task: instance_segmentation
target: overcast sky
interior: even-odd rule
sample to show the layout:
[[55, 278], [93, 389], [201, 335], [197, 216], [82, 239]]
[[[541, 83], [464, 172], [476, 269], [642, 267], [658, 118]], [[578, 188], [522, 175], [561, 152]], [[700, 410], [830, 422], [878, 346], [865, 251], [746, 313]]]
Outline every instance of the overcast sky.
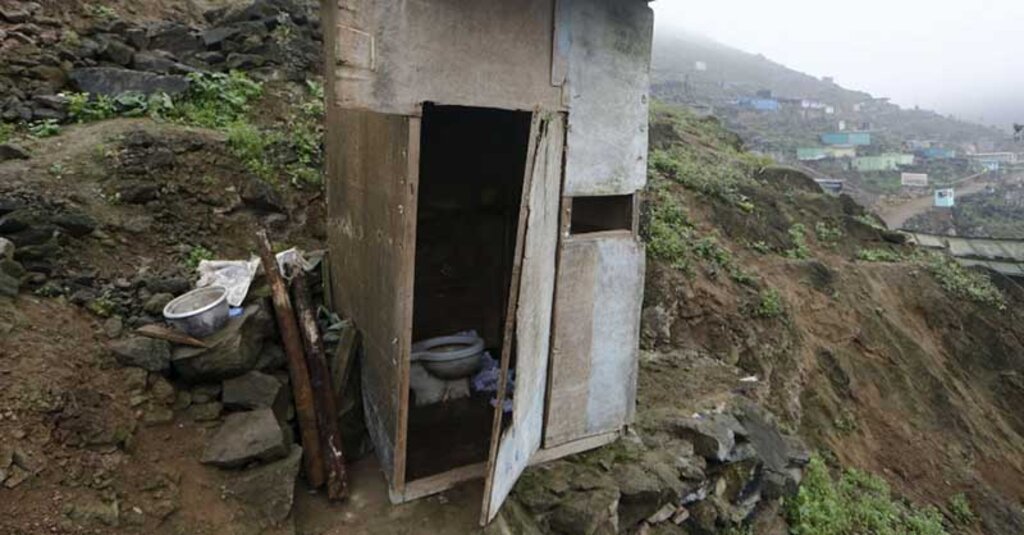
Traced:
[[657, 19], [657, 31], [666, 32], [680, 26], [744, 51], [763, 54], [774, 61], [814, 76], [833, 76], [841, 86], [892, 98], [894, 102], [909, 108], [915, 105], [971, 120], [1004, 126], [1014, 121], [1024, 122], [1024, 0], [861, 0], [857, 2], [821, 2], [817, 0], [657, 0], [652, 3]]

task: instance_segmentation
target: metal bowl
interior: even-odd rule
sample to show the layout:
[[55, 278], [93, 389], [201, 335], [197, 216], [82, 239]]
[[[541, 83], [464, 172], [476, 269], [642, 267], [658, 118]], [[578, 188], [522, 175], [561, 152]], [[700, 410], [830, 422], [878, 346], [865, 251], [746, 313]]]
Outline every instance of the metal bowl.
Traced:
[[229, 306], [227, 302], [227, 290], [219, 286], [212, 286], [193, 290], [174, 299], [167, 304], [163, 310], [163, 315], [170, 325], [191, 336], [199, 338], [208, 336], [220, 330], [227, 322], [229, 318]]

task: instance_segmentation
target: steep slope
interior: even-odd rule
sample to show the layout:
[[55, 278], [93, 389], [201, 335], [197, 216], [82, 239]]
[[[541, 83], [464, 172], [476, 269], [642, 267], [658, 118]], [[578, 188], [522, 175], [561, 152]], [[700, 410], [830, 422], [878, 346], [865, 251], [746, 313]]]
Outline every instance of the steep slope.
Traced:
[[1024, 527], [1020, 506], [1024, 493], [1024, 420], [1015, 408], [1024, 398], [1024, 333], [1019, 312], [1024, 293], [1017, 283], [994, 275], [964, 271], [944, 258], [928, 256], [898, 243], [901, 237], [885, 230], [849, 199], [826, 196], [803, 175], [785, 170], [759, 170], [713, 119], [697, 119], [681, 111], [657, 111], [652, 129], [651, 201], [646, 212], [650, 262], [644, 317], [647, 345], [657, 352], [709, 358], [737, 366], [769, 383], [757, 398], [801, 432], [828, 460], [880, 474], [906, 497], [949, 511], [950, 497], [963, 491], [980, 514], [983, 533], [1019, 533]]

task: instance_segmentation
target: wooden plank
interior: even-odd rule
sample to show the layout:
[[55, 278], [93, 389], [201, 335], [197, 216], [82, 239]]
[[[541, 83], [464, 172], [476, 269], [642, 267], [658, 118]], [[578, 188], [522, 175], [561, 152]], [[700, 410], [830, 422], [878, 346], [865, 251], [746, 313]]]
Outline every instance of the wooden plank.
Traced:
[[[528, 192], [525, 234], [517, 243], [522, 242], [522, 261], [519, 288], [519, 299], [515, 311], [516, 374], [511, 421], [507, 429], [501, 430], [501, 409], [505, 392], [500, 392], [496, 413], [481, 522], [485, 524], [493, 518], [532, 456], [540, 447], [542, 439], [552, 312], [554, 296], [556, 252], [558, 242], [562, 168], [564, 152], [565, 128], [565, 115], [549, 112], [539, 112], [537, 136], [531, 136], [531, 145], [536, 147], [528, 160], [528, 180], [524, 181], [524, 192]], [[503, 354], [503, 370], [507, 370], [510, 360]]]
[[635, 405], [636, 371], [638, 354], [640, 309], [642, 304], [644, 265], [643, 248], [633, 235], [597, 233], [563, 238], [559, 262], [558, 292], [556, 296], [555, 321], [545, 436], [545, 448], [550, 448], [589, 436], [617, 431], [632, 420]]
[[210, 344], [176, 330], [156, 324], [145, 325], [136, 329], [135, 333], [145, 337], [163, 340], [178, 344], [201, 348], [211, 348]]
[[550, 448], [545, 447], [537, 452], [530, 461], [531, 466], [538, 465], [565, 457], [605, 446], [617, 440], [621, 435], [621, 431], [613, 431], [572, 441]]
[[585, 435], [587, 403], [589, 398], [589, 386], [591, 345], [594, 341], [593, 314], [598, 265], [597, 250], [586, 242], [563, 238], [560, 251], [555, 304], [555, 324], [550, 365], [551, 375], [548, 382], [549, 400], [547, 404], [544, 443], [546, 449]]
[[423, 102], [520, 110], [529, 110], [539, 106], [549, 109], [561, 109], [562, 89], [552, 85], [552, 74], [554, 0], [424, 0], [363, 2], [359, 14], [343, 9], [330, 9], [341, 13], [332, 25], [324, 25], [325, 33], [335, 34], [327, 48], [332, 57], [329, 66], [337, 83], [328, 95], [341, 107], [404, 115], [418, 115]]
[[257, 246], [266, 278], [271, 288], [275, 314], [283, 346], [288, 359], [288, 368], [303, 449], [303, 458], [307, 481], [315, 489], [323, 485], [325, 476], [321, 445], [312, 388], [301, 341], [297, 322], [285, 282], [280, 272], [266, 230], [260, 230], [257, 234]]
[[445, 491], [461, 483], [484, 477], [486, 470], [487, 463], [478, 463], [470, 465], [463, 466], [435, 475], [407, 482], [404, 490], [401, 494], [391, 493], [390, 498], [392, 503], [402, 503], [418, 499]]
[[291, 282], [306, 358], [315, 404], [317, 423], [322, 443], [328, 500], [341, 500], [348, 496], [348, 482], [337, 410], [332, 383], [321, 336], [318, 327], [306, 277], [300, 268], [294, 274]]
[[361, 370], [366, 421], [381, 466], [392, 486], [400, 490], [404, 482], [404, 444], [411, 324], [412, 279], [414, 264], [416, 205], [416, 187], [418, 172], [419, 121], [409, 117], [354, 110], [332, 108], [328, 124], [327, 155], [328, 244], [334, 301], [343, 315], [352, 319], [362, 334], [364, 354]]
[[572, 196], [628, 194], [643, 188], [646, 181], [648, 132], [647, 133], [651, 45], [653, 29], [653, 13], [646, 3], [617, 0], [570, 1], [570, 49], [566, 87], [570, 95], [565, 187], [565, 194]]

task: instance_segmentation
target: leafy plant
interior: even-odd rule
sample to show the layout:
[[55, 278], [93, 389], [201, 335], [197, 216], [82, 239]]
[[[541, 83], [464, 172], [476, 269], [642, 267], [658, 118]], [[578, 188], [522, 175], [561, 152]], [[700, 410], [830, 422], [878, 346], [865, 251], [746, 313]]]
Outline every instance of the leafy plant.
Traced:
[[792, 535], [860, 535], [864, 534], [893, 535], [948, 535], [942, 523], [941, 515], [933, 508], [916, 508], [893, 497], [887, 483], [879, 477], [856, 470], [845, 470], [837, 481], [833, 479], [823, 461], [818, 457], [814, 457], [807, 466], [801, 486], [796, 497], [787, 504], [787, 515]]
[[177, 102], [170, 115], [174, 119], [190, 124], [211, 128], [223, 128], [243, 120], [251, 102], [262, 95], [262, 85], [240, 72], [234, 71], [230, 73], [190, 73], [188, 77], [190, 84], [188, 92]]
[[7, 143], [13, 136], [16, 130], [15, 124], [10, 123], [6, 123], [0, 122], [0, 143]]
[[799, 259], [807, 259], [810, 255], [810, 251], [806, 239], [806, 227], [801, 223], [795, 223], [789, 228], [788, 233], [793, 246], [786, 251], [786, 256], [790, 258]]
[[56, 178], [61, 179], [66, 172], [66, 168], [62, 162], [55, 162], [49, 167], [48, 172]]
[[28, 129], [30, 135], [36, 138], [45, 138], [54, 136], [60, 133], [61, 128], [58, 122], [53, 119], [48, 119], [36, 122], [31, 124]]
[[200, 245], [196, 245], [191, 248], [185, 260], [185, 266], [190, 270], [195, 270], [201, 261], [214, 259], [214, 253], [208, 249]]
[[90, 16], [103, 20], [112, 20], [118, 18], [117, 14], [111, 7], [100, 4], [89, 4], [87, 7], [87, 11]]
[[269, 151], [272, 144], [276, 141], [276, 137], [271, 133], [265, 132], [245, 120], [230, 124], [226, 129], [228, 137], [227, 144], [232, 154], [244, 163], [248, 170], [261, 179], [271, 181], [274, 177], [274, 168], [269, 159], [270, 155]]
[[960, 526], [967, 526], [975, 523], [977, 519], [967, 498], [964, 493], [959, 493], [952, 496], [949, 501], [949, 509], [954, 523]]
[[899, 253], [886, 249], [859, 249], [855, 257], [859, 260], [867, 262], [888, 262], [892, 263], [901, 261], [902, 257]]
[[783, 315], [785, 309], [781, 294], [774, 288], [769, 288], [759, 291], [758, 302], [753, 312], [753, 316], [761, 318], [775, 318]]
[[815, 225], [815, 233], [819, 242], [828, 246], [833, 247], [843, 238], [844, 234], [841, 227], [831, 225], [826, 222], [819, 221]]
[[643, 231], [648, 253], [652, 258], [667, 262], [677, 269], [689, 272], [691, 268], [689, 253], [693, 230], [685, 211], [678, 199], [665, 189], [661, 188], [654, 190], [651, 201], [647, 204], [648, 216]]
[[954, 259], [942, 254], [935, 253], [927, 256], [925, 260], [925, 265], [938, 282], [945, 290], [953, 295], [1002, 310], [1007, 308], [1005, 297], [988, 276], [982, 273], [964, 268]]
[[93, 99], [89, 93], [75, 93], [67, 95], [68, 101], [68, 112], [72, 120], [81, 123], [108, 119], [115, 116], [117, 112], [114, 99], [104, 95], [99, 95]]

